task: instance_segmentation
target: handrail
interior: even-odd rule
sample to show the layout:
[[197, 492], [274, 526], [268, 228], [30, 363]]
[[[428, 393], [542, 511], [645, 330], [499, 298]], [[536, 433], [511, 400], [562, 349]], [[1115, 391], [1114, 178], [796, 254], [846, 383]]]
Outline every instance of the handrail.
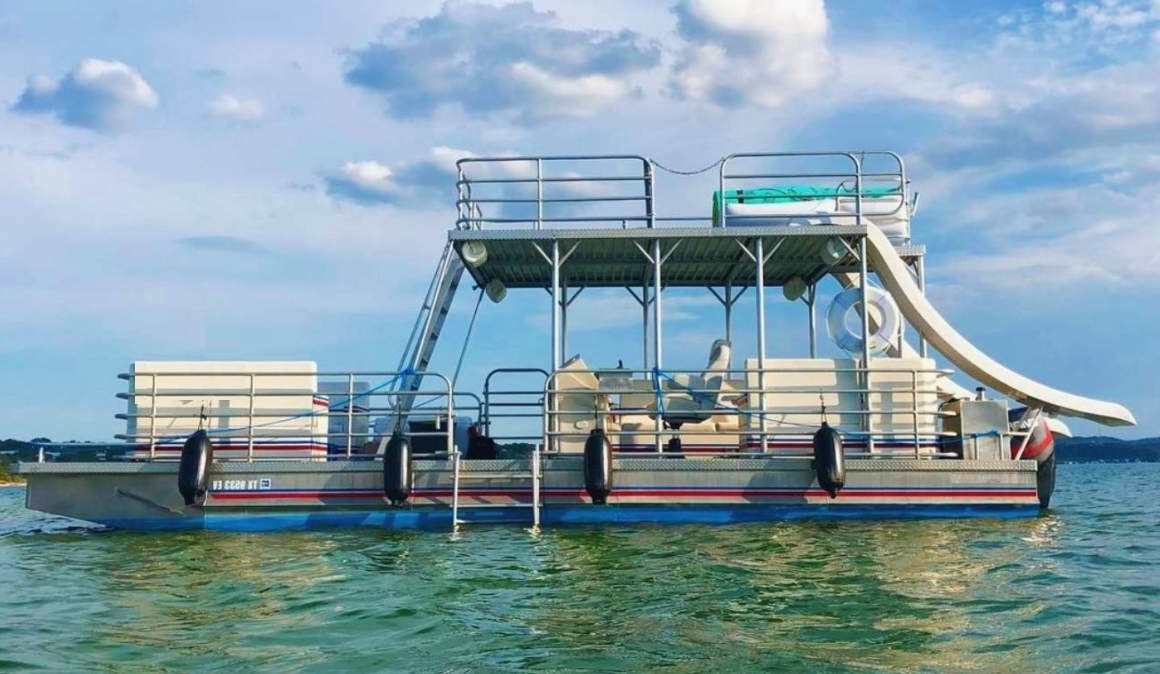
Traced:
[[481, 426], [488, 435], [492, 435], [491, 430], [491, 418], [533, 418], [538, 416], [538, 412], [526, 415], [512, 414], [492, 414], [491, 407], [503, 407], [538, 408], [541, 402], [538, 398], [535, 402], [518, 402], [496, 403], [491, 400], [493, 395], [511, 396], [516, 395], [532, 395], [531, 391], [518, 390], [514, 391], [504, 390], [495, 392], [492, 386], [492, 380], [496, 375], [517, 374], [541, 374], [546, 380], [549, 375], [547, 370], [540, 368], [495, 368], [487, 374], [484, 381], [482, 410], [480, 417]]
[[[656, 172], [659, 164], [642, 155], [617, 154], [609, 155], [530, 155], [462, 158], [456, 164], [456, 229], [480, 229], [487, 225], [529, 224], [536, 231], [548, 224], [590, 224], [609, 227], [640, 223], [650, 230], [662, 223], [704, 223], [724, 227], [730, 221], [740, 224], [757, 219], [823, 217], [827, 213], [781, 213], [775, 215], [726, 215], [723, 208], [718, 220], [700, 215], [662, 213], [656, 204]], [[835, 181], [834, 200], [854, 199], [854, 210], [849, 213], [836, 212], [829, 217], [848, 218], [857, 225], [863, 216], [891, 217], [903, 211], [910, 216], [913, 205], [904, 160], [895, 152], [880, 150], [858, 151], [791, 152], [744, 152], [727, 154], [708, 168], [716, 168], [718, 195], [724, 207], [726, 188], [731, 184], [765, 180], [771, 183], [762, 187], [776, 187], [784, 181]], [[812, 167], [793, 170], [792, 164], [810, 160], [840, 160], [849, 163], [849, 168]], [[595, 170], [546, 176], [544, 167], [568, 163]], [[891, 190], [889, 204], [874, 203], [873, 210], [865, 210], [863, 200], [877, 195], [878, 185]], [[749, 160], [765, 160], [775, 165], [767, 169], [737, 169], [736, 164]], [[545, 205], [576, 206], [581, 213], [545, 212]], [[641, 190], [611, 190], [612, 184], [641, 184]], [[644, 208], [621, 212], [612, 205], [642, 203]], [[576, 188], [603, 185], [611, 189], [576, 193]], [[623, 162], [640, 162], [639, 172], [625, 170]], [[510, 212], [512, 206], [528, 206], [527, 212], [515, 215]], [[564, 192], [545, 194], [546, 187], [557, 187]], [[484, 206], [498, 206], [498, 212], [485, 212]]]
[[[923, 458], [923, 438], [943, 436], [937, 425], [939, 419], [951, 416], [937, 404], [938, 387], [919, 386], [919, 375], [948, 376], [952, 371], [939, 368], [891, 368], [838, 367], [825, 369], [798, 367], [768, 367], [752, 369], [682, 370], [655, 373], [650, 370], [621, 368], [617, 372], [619, 381], [627, 376], [638, 382], [648, 381], [633, 375], [658, 375], [659, 383], [652, 385], [658, 401], [653, 405], [611, 408], [611, 397], [619, 395], [648, 395], [651, 391], [630, 386], [597, 384], [597, 388], [561, 388], [558, 379], [560, 375], [591, 375], [598, 378], [608, 370], [559, 370], [546, 379], [541, 414], [544, 447], [549, 451], [560, 452], [559, 439], [585, 437], [591, 430], [586, 428], [577, 431], [559, 430], [559, 418], [581, 414], [589, 416], [611, 436], [652, 436], [657, 448], [661, 447], [661, 439], [673, 431], [658, 424], [630, 429], [609, 429], [606, 420], [627, 415], [644, 415], [658, 420], [665, 417], [665, 401], [675, 396], [685, 399], [713, 398], [713, 406], [691, 411], [689, 416], [734, 416], [749, 420], [756, 417], [773, 422], [770, 427], [739, 423], [736, 432], [727, 432], [752, 441], [755, 437], [764, 449], [769, 440], [802, 434], [779, 432], [787, 418], [827, 415], [859, 417], [866, 421], [876, 417], [886, 419], [904, 418], [909, 431], [872, 432], [866, 424], [863, 430], [846, 432], [866, 439], [876, 457], [890, 452], [875, 452], [872, 445], [874, 437], [895, 439], [908, 434], [913, 440], [913, 448], [906, 451], [909, 458]], [[769, 394], [764, 374], [807, 374], [828, 373], [854, 374], [860, 382], [868, 375], [910, 376], [909, 386], [864, 385], [826, 386], [804, 385], [775, 388], [778, 395], [817, 394], [821, 401], [828, 395], [857, 394], [860, 402], [856, 409], [840, 404], [814, 410], [801, 409], [761, 410], [752, 408], [752, 396]], [[559, 410], [549, 403], [555, 397], [568, 394], [601, 396], [604, 403], [594, 403], [592, 411]], [[685, 374], [734, 380], [727, 388], [679, 384], [672, 376]], [[876, 395], [909, 396], [909, 408], [873, 409], [868, 407], [870, 398]], [[730, 375], [759, 376], [758, 386], [740, 385]], [[749, 407], [715, 402], [722, 395], [751, 401]], [[920, 408], [919, 397], [930, 397], [930, 404]], [[931, 419], [932, 425], [924, 429], [921, 419]], [[889, 429], [898, 426], [898, 422], [887, 422], [883, 427]], [[801, 426], [791, 422], [790, 427]]]
[[[410, 416], [417, 421], [435, 421], [435, 430], [412, 430], [411, 437], [442, 437], [445, 452], [455, 452], [455, 419], [462, 413], [479, 413], [484, 407], [478, 394], [455, 391], [450, 379], [438, 371], [423, 373], [441, 386], [416, 390], [402, 390], [389, 386], [408, 372], [402, 371], [369, 371], [363, 372], [259, 371], [239, 369], [216, 372], [197, 370], [119, 373], [118, 378], [129, 382], [129, 390], [116, 393], [117, 398], [129, 401], [129, 409], [114, 416], [127, 422], [126, 432], [113, 437], [132, 443], [134, 452], [143, 451], [148, 442], [148, 459], [157, 459], [159, 447], [168, 451], [185, 440], [186, 436], [209, 421], [207, 432], [223, 441], [221, 460], [238, 459], [233, 453], [243, 448], [246, 461], [255, 461], [256, 450], [282, 452], [303, 452], [315, 459], [333, 455], [337, 439], [347, 459], [366, 441], [381, 436], [381, 431], [371, 429], [373, 419], [396, 415], [403, 398], [421, 401]], [[278, 381], [287, 377], [312, 381], [306, 385], [292, 381], [285, 385]], [[169, 389], [158, 383], [168, 378], [175, 386]], [[343, 419], [345, 428], [335, 427], [334, 419]], [[389, 378], [373, 387], [368, 381]], [[326, 455], [317, 455], [318, 447], [326, 447]]]
[[[726, 187], [729, 181], [810, 179], [819, 178], [838, 178], [845, 179], [838, 183], [839, 190], [848, 180], [854, 182], [853, 189], [844, 195], [834, 195], [835, 200], [843, 197], [856, 199], [855, 212], [836, 216], [853, 218], [860, 226], [862, 216], [890, 217], [909, 207], [908, 192], [909, 184], [906, 176], [904, 160], [896, 152], [875, 150], [871, 151], [823, 152], [750, 152], [729, 154], [721, 159], [718, 169], [718, 195], [721, 205], [718, 227], [726, 227], [729, 220], [741, 221], [770, 218], [763, 215], [728, 215], [726, 206]], [[848, 159], [851, 163], [853, 173], [832, 173], [816, 172], [794, 173], [773, 172], [765, 173], [727, 173], [727, 167], [731, 161], [749, 159], [816, 159], [820, 158]], [[867, 190], [866, 179], [897, 182], [898, 196], [898, 205], [889, 210], [864, 211], [863, 199], [871, 195]], [[897, 167], [897, 171], [869, 172], [863, 170], [863, 163], [866, 157], [886, 157], [892, 160]], [[822, 215], [816, 212], [780, 213], [775, 217], [788, 219], [797, 218], [816, 218]]]
[[[456, 229], [479, 229], [486, 224], [530, 223], [535, 230], [542, 229], [545, 223], [644, 222], [649, 229], [655, 226], [654, 213], [653, 164], [648, 158], [638, 155], [547, 155], [535, 156], [469, 157], [456, 161], [457, 178]], [[640, 162], [640, 174], [628, 174], [614, 170], [609, 174], [546, 176], [545, 164], [594, 162], [608, 164], [616, 162]], [[545, 197], [545, 185], [558, 185], [562, 187], [579, 184], [594, 186], [609, 184], [641, 183], [641, 192], [630, 194], [583, 194]], [[544, 204], [563, 204], [590, 208], [597, 205], [643, 203], [641, 212], [625, 213], [588, 213], [581, 217], [545, 214]], [[534, 206], [535, 213], [521, 218], [503, 214], [502, 207], [519, 204]], [[477, 177], [468, 176], [470, 167], [497, 167], [502, 176], [488, 175]], [[503, 188], [535, 185], [535, 196], [514, 196]], [[483, 213], [482, 205], [500, 205], [499, 215]], [[500, 187], [499, 194], [494, 196], [479, 193], [484, 186]]]

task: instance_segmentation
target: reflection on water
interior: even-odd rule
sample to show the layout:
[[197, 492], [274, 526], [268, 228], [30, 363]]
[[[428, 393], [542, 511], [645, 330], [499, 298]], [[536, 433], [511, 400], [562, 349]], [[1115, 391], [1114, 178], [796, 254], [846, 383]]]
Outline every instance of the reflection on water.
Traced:
[[[1125, 466], [1063, 467], [1056, 511], [1038, 519], [1009, 521], [818, 522], [757, 525], [546, 529], [538, 534], [517, 528], [472, 528], [457, 534], [357, 530], [284, 534], [143, 534], [70, 530], [21, 510], [22, 494], [0, 494], [0, 666], [147, 671], [202, 669], [292, 671], [373, 670], [409, 671], [670, 669], [676, 671], [743, 671], [780, 666], [818, 671], [1101, 671], [1106, 667], [1160, 668], [1160, 575], [1152, 566], [1160, 549], [1159, 509], [1150, 493], [1111, 491], [1123, 482]], [[1160, 465], [1144, 468], [1160, 478]]]

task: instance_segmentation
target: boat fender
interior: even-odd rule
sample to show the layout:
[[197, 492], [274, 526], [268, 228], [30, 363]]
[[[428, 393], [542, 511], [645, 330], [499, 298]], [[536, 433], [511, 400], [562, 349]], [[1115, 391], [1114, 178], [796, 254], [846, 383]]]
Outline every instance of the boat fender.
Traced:
[[839, 491], [845, 484], [844, 446], [841, 434], [823, 421], [821, 428], [814, 434], [813, 441], [814, 458], [813, 465], [819, 486], [828, 493], [831, 498], [836, 498]]
[[[827, 312], [827, 329], [831, 338], [838, 347], [850, 353], [860, 353], [862, 349], [861, 323], [860, 312], [855, 308], [861, 306], [862, 292], [860, 287], [851, 287], [835, 296]], [[873, 353], [881, 353], [889, 349], [897, 339], [901, 328], [901, 315], [891, 296], [885, 290], [872, 286], [867, 286], [866, 293], [873, 321], [877, 323], [877, 329], [871, 332], [869, 338], [870, 346], [869, 350]], [[859, 319], [850, 322], [851, 314]], [[853, 322], [857, 327], [850, 327]]]
[[590, 432], [584, 447], [584, 461], [583, 465], [585, 488], [593, 503], [599, 505], [605, 504], [613, 488], [613, 480], [612, 445], [603, 429], [597, 428]]
[[385, 495], [392, 505], [400, 505], [409, 498], [412, 488], [412, 456], [410, 444], [406, 437], [396, 431], [388, 441], [383, 457], [383, 487]]
[[203, 430], [198, 430], [187, 438], [182, 449], [178, 473], [178, 490], [187, 506], [203, 501], [207, 491], [209, 466], [212, 462], [213, 448], [207, 432]]
[[[1054, 490], [1056, 467], [1056, 456], [1054, 452], [1054, 436], [1050, 428], [1048, 417], [1041, 416], [1032, 430], [1021, 458], [1026, 459], [1034, 459], [1037, 463], [1037, 492], [1041, 508], [1047, 508]], [[1011, 452], [1012, 459], [1018, 455], [1023, 439], [1017, 436], [1012, 439]]]
[[[1045, 417], [1040, 417], [1032, 431], [1021, 458], [1026, 459], [1034, 459], [1041, 465], [1050, 459], [1054, 452], [1054, 437]], [[1024, 438], [1017, 436], [1012, 439], [1011, 450], [1012, 459], [1018, 454]]]
[[1040, 506], [1045, 509], [1049, 507], [1050, 501], [1054, 490], [1056, 474], [1056, 464], [1057, 458], [1055, 454], [1051, 453], [1049, 457], [1044, 461], [1038, 464], [1037, 469], [1037, 493]]

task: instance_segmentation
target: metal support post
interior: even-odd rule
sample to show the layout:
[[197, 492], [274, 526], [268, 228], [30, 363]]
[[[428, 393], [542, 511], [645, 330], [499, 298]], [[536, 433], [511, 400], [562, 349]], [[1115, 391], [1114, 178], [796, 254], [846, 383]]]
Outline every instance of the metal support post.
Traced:
[[859, 255], [859, 277], [861, 293], [860, 301], [861, 305], [862, 361], [863, 375], [862, 379], [863, 399], [863, 409], [868, 413], [864, 415], [864, 429], [867, 435], [867, 451], [872, 453], [873, 449], [872, 427], [870, 409], [870, 396], [869, 392], [871, 384], [870, 367], [870, 313], [868, 308], [867, 288], [868, 284], [867, 249], [866, 237], [864, 236], [859, 239], [858, 251]]
[[553, 373], [559, 369], [562, 363], [560, 346], [561, 322], [560, 275], [560, 259], [559, 242], [554, 239], [552, 243], [551, 260], [552, 272], [551, 276], [552, 312], [551, 320], [552, 366]]
[[653, 349], [654, 365], [658, 370], [662, 365], [662, 322], [661, 287], [662, 281], [661, 266], [663, 262], [661, 255], [660, 239], [654, 239], [652, 243], [652, 255], [654, 264], [653, 275]]
[[649, 364], [650, 349], [649, 344], [649, 305], [650, 301], [649, 296], [649, 284], [646, 282], [642, 284], [642, 298], [641, 302], [642, 312], [642, 339], [643, 343], [642, 358], [642, 369], [648, 370]]
[[764, 295], [765, 290], [764, 273], [765, 258], [762, 238], [757, 236], [754, 253], [756, 271], [755, 277], [758, 348], [759, 392], [760, 400], [759, 404], [760, 420], [760, 448], [763, 455], [767, 450], [766, 423], [765, 369], [766, 365], [766, 329]]
[[662, 300], [661, 296], [662, 284], [662, 261], [660, 238], [652, 240], [653, 278], [653, 352], [654, 374], [654, 387], [657, 391], [655, 428], [656, 432], [655, 440], [657, 453], [663, 452], [662, 433], [663, 428], [661, 390], [663, 384], [658, 375], [662, 366]]
[[733, 302], [732, 293], [732, 282], [727, 282], [725, 289], [724, 312], [725, 328], [725, 339], [731, 343], [732, 307]]
[[[552, 319], [551, 332], [552, 354], [552, 366], [549, 378], [549, 400], [548, 407], [550, 411], [549, 422], [546, 427], [552, 431], [559, 431], [559, 420], [557, 412], [558, 397], [554, 390], [558, 387], [557, 372], [562, 364], [559, 338], [561, 325], [560, 286], [560, 259], [559, 242], [553, 239], [551, 252], [552, 280]], [[553, 443], [558, 443], [558, 436], [551, 433], [546, 435]]]
[[567, 278], [563, 278], [561, 286], [561, 331], [560, 336], [562, 357], [566, 357], [568, 350], [568, 329], [567, 318], [568, 308], [571, 302], [568, 296]]
[[817, 336], [816, 313], [816, 284], [811, 284], [807, 291], [807, 301], [809, 313], [809, 350], [810, 358], [817, 358]]

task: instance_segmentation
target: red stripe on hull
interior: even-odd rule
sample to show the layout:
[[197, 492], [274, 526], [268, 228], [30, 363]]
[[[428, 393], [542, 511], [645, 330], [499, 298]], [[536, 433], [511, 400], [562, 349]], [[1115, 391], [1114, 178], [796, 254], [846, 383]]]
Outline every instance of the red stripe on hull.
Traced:
[[[659, 489], [628, 489], [614, 490], [612, 496], [616, 498], [684, 498], [698, 497], [702, 499], [770, 497], [795, 498], [829, 498], [822, 489]], [[1032, 489], [974, 489], [934, 490], [848, 489], [840, 493], [839, 500], [895, 498], [950, 499], [1009, 498], [1036, 499], [1036, 491]], [[354, 490], [304, 491], [282, 492], [272, 490], [257, 492], [213, 492], [210, 498], [215, 501], [281, 500], [316, 500], [337, 498], [382, 501], [386, 500], [382, 493]], [[460, 491], [460, 498], [501, 497], [518, 498], [530, 496], [531, 489], [474, 489]], [[585, 490], [542, 490], [543, 497], [570, 498], [588, 498]], [[430, 490], [417, 490], [412, 494], [416, 498], [451, 498], [451, 489]]]

